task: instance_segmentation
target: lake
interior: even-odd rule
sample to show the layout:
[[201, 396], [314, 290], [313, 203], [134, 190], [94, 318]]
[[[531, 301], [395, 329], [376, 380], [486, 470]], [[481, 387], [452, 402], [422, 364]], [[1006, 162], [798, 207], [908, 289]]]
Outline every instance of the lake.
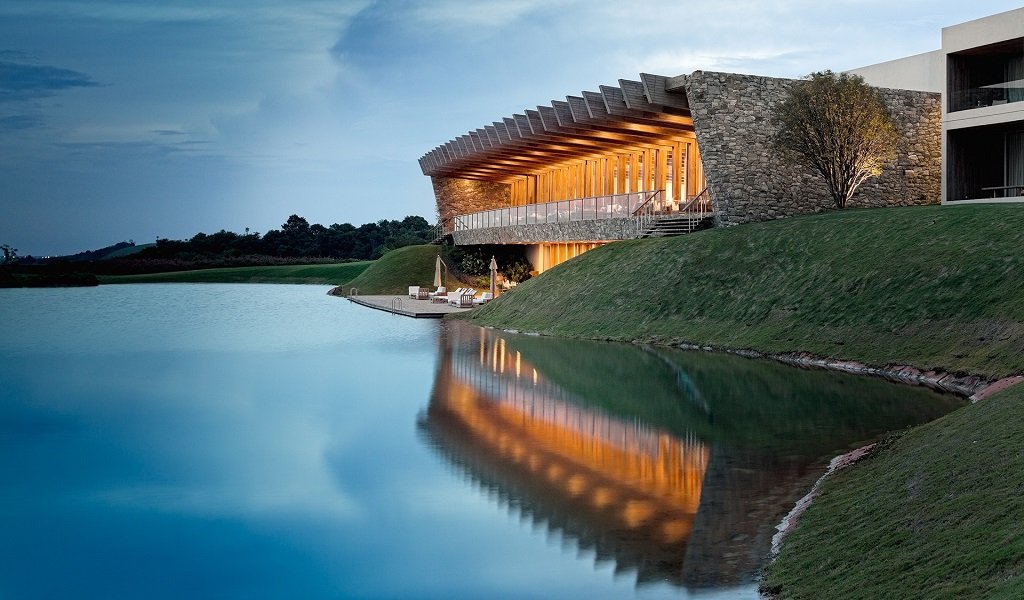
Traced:
[[715, 354], [510, 334], [457, 323], [415, 320], [355, 306], [317, 286], [170, 284], [48, 290], [0, 290], [0, 552], [0, 598], [485, 598], [757, 598], [755, 579], [780, 518], [807, 492], [830, 458], [893, 430], [928, 421], [964, 404], [961, 399], [883, 381]]

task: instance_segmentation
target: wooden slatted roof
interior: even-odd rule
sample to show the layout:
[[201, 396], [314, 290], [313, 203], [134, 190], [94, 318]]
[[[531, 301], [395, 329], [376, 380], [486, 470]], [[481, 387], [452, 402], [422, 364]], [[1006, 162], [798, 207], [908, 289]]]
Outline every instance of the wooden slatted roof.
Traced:
[[567, 96], [565, 100], [555, 100], [549, 105], [504, 118], [438, 146], [420, 158], [419, 163], [425, 175], [501, 181], [543, 170], [566, 161], [626, 151], [678, 138], [681, 134], [694, 131], [688, 103], [678, 78], [641, 73], [640, 81], [620, 80], [618, 86], [599, 86], [599, 92], [585, 91], [579, 96]]

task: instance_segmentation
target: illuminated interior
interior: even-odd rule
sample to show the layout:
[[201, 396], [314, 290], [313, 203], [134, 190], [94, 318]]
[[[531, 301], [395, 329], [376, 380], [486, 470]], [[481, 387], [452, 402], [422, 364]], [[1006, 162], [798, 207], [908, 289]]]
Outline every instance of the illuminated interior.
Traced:
[[[689, 107], [680, 85], [663, 76], [641, 74], [641, 81], [619, 80], [619, 86], [599, 86], [599, 92], [586, 92], [508, 117], [446, 142], [419, 159], [423, 174], [448, 181], [486, 182], [490, 187], [464, 206], [460, 193], [435, 190], [443, 228], [450, 233], [455, 219], [485, 210], [662, 190], [657, 211], [674, 212], [705, 189], [706, 185]], [[543, 242], [510, 239], [504, 243], [526, 243], [534, 245], [528, 252], [538, 273], [610, 240], [606, 239], [573, 240], [572, 245], [554, 235]]]
[[[667, 580], [682, 584], [684, 556], [701, 497], [702, 484], [710, 457], [710, 449], [694, 436], [680, 438], [640, 422], [622, 420], [573, 401], [573, 397], [547, 380], [518, 353], [506, 348], [505, 341], [480, 329], [477, 340], [455, 340], [445, 354], [424, 426], [445, 450], [456, 454], [459, 464], [471, 464], [474, 474], [487, 473], [487, 480], [500, 480], [503, 494], [516, 489], [516, 504], [529, 506], [531, 512], [541, 511], [574, 532], [584, 531], [601, 542], [581, 540], [580, 545], [601, 544], [598, 554], [614, 558], [620, 567], [638, 569], [638, 581]], [[571, 515], [573, 524], [563, 523]]]

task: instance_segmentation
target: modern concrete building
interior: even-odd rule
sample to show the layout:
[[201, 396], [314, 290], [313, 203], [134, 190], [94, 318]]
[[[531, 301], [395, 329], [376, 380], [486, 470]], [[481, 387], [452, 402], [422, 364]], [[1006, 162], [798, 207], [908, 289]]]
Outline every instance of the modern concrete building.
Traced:
[[[607, 85], [508, 116], [438, 146], [419, 159], [423, 173], [431, 177], [442, 226], [457, 244], [523, 244], [537, 272], [612, 240], [691, 232], [706, 225], [726, 226], [827, 210], [833, 205], [818, 175], [775, 159], [771, 143], [773, 108], [783, 100], [794, 80], [727, 73], [698, 71], [676, 76], [646, 74]], [[886, 206], [1024, 199], [1024, 8], [943, 29], [941, 50], [854, 70], [877, 88], [896, 121], [901, 137], [898, 154], [881, 175], [860, 186], [850, 206]]]
[[873, 85], [942, 93], [942, 203], [1024, 201], [1024, 7], [945, 28], [941, 37], [941, 48], [931, 52], [854, 70]]

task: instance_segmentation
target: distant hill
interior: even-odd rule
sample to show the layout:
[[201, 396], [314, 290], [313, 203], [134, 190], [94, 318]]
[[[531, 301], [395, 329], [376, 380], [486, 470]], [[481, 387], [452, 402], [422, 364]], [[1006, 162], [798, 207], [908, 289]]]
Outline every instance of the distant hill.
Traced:
[[132, 241], [124, 241], [94, 250], [85, 251], [70, 255], [51, 256], [43, 258], [28, 256], [20, 258], [20, 263], [24, 265], [41, 264], [60, 262], [89, 262], [107, 260], [130, 256], [156, 245], [155, 243], [143, 244], [136, 244]]
[[155, 247], [156, 243], [149, 243], [147, 244], [135, 244], [113, 250], [98, 258], [98, 260], [106, 260], [127, 257], [142, 251], [148, 248]]

